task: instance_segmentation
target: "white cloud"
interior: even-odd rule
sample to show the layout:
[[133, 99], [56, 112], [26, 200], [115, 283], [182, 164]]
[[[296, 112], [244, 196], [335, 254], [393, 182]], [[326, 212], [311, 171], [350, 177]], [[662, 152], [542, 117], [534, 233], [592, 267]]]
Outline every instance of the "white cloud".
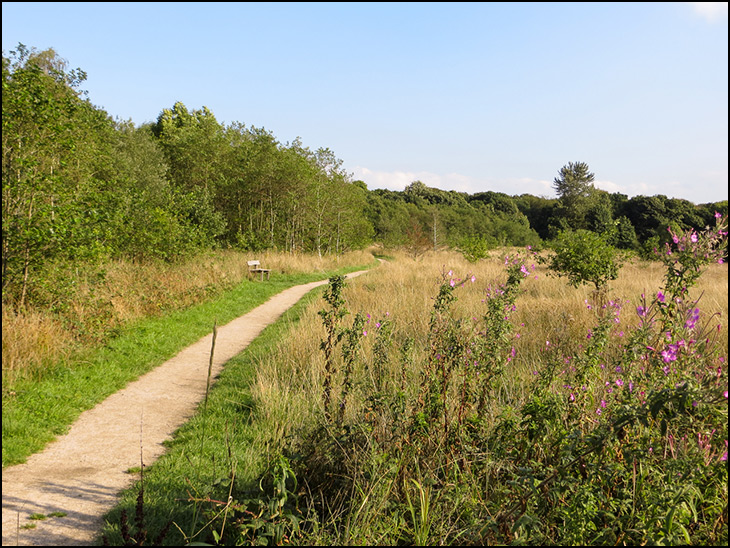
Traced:
[[362, 180], [366, 183], [369, 189], [380, 188], [401, 191], [413, 181], [419, 180], [429, 187], [445, 190], [453, 190], [470, 194], [487, 191], [502, 192], [509, 195], [531, 194], [537, 196], [554, 197], [551, 181], [528, 178], [513, 178], [507, 179], [485, 178], [476, 178], [456, 173], [442, 175], [424, 171], [418, 172], [395, 171], [389, 172], [372, 170], [357, 165], [353, 171], [354, 178]]
[[[526, 177], [500, 178], [488, 177], [478, 178], [456, 173], [442, 175], [424, 171], [417, 172], [401, 171], [376, 171], [358, 165], [352, 172], [354, 178], [364, 181], [370, 189], [385, 189], [400, 191], [415, 180], [419, 180], [430, 187], [445, 190], [453, 190], [470, 194], [489, 191], [500, 192], [513, 196], [524, 194], [552, 199], [557, 197], [553, 187], [553, 181]], [[711, 185], [697, 184], [688, 192], [686, 183], [676, 180], [664, 180], [653, 182], [641, 180], [630, 180], [620, 183], [608, 180], [598, 180], [594, 182], [595, 187], [608, 192], [625, 194], [630, 198], [637, 196], [652, 196], [660, 194], [670, 197], [685, 199], [697, 204], [718, 201], [727, 197], [717, 197], [716, 189], [711, 193], [706, 191]], [[721, 172], [722, 180], [727, 181], [727, 172]], [[724, 182], [722, 188], [726, 188]]]
[[712, 22], [728, 16], [728, 2], [690, 2], [690, 4], [696, 14], [707, 19], [708, 21]]

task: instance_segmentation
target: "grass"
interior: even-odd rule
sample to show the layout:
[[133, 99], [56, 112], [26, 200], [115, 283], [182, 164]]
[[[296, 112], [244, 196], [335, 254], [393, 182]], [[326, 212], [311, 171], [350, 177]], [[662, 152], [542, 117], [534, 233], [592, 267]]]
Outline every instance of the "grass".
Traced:
[[351, 252], [339, 257], [300, 255], [269, 252], [256, 255], [232, 250], [218, 250], [206, 252], [174, 263], [156, 261], [140, 263], [118, 260], [96, 265], [82, 265], [63, 263], [45, 265], [45, 271], [37, 274], [31, 289], [32, 307], [17, 310], [3, 302], [2, 315], [2, 358], [3, 394], [18, 380], [39, 378], [62, 359], [71, 357], [80, 348], [92, 347], [108, 341], [136, 322], [206, 302], [233, 288], [248, 277], [247, 259], [258, 258], [275, 276], [319, 273], [324, 277], [328, 273], [350, 265], [362, 265], [372, 262], [372, 255], [362, 251]]
[[[273, 513], [266, 526], [289, 526], [296, 511], [294, 501], [315, 485], [302, 476], [298, 487], [293, 486], [283, 454], [303, 449], [322, 459], [340, 455], [346, 459], [356, 457], [343, 448], [358, 438], [355, 430], [337, 435], [330, 431], [317, 438], [310, 433], [322, 420], [321, 398], [324, 369], [320, 346], [325, 333], [318, 311], [325, 307], [315, 290], [266, 330], [244, 352], [229, 362], [211, 392], [206, 413], [199, 412], [168, 443], [168, 452], [144, 472], [144, 524], [152, 538], [173, 523], [162, 543], [174, 546], [196, 541], [213, 543], [226, 527], [230, 529], [243, 504], [266, 503]], [[400, 343], [412, 338], [410, 349], [392, 350], [387, 359], [387, 384], [417, 393], [421, 365], [428, 362], [430, 313], [443, 276], [476, 276], [477, 283], [464, 285], [455, 306], [461, 317], [483, 315], [482, 289], [494, 280], [504, 280], [504, 264], [500, 253], [474, 265], [466, 263], [459, 254], [449, 252], [429, 253], [417, 260], [392, 251], [393, 261], [367, 276], [349, 282], [344, 294], [351, 314], [344, 321], [348, 326], [356, 311], [369, 314], [360, 350], [353, 391], [347, 404], [345, 424], [357, 425], [370, 412], [368, 399], [376, 382], [373, 368], [366, 370], [361, 365], [377, 363], [376, 322], [392, 319], [398, 327], [393, 336]], [[501, 494], [506, 487], [496, 480], [509, 471], [509, 463], [495, 458], [486, 467], [492, 471], [463, 490], [454, 483], [432, 484], [435, 470], [426, 468], [430, 461], [391, 461], [385, 453], [367, 464], [367, 479], [358, 471], [343, 480], [352, 480], [353, 490], [347, 497], [358, 505], [347, 510], [347, 501], [332, 499], [326, 529], [310, 529], [300, 542], [317, 545], [382, 544], [422, 541], [468, 541], [456, 524], [480, 518], [478, 513], [490, 504], [483, 493]], [[546, 341], [567, 351], [580, 352], [596, 319], [587, 306], [593, 297], [589, 288], [571, 289], [563, 279], [546, 276], [545, 268], [536, 267], [537, 280], [525, 279], [513, 319], [519, 338], [516, 342], [519, 358], [505, 374], [490, 408], [490, 421], [497, 421], [497, 411], [507, 403], [513, 411], [529, 400], [533, 371], [544, 365]], [[610, 292], [624, 303], [627, 330], [638, 321], [633, 311], [641, 294], [653, 295], [662, 285], [663, 269], [654, 263], [636, 262], [625, 265]], [[711, 265], [691, 295], [699, 298], [704, 320], [719, 324], [721, 333], [727, 333], [727, 265]], [[139, 485], [123, 493], [119, 506], [108, 515], [104, 532], [112, 546], [124, 543], [119, 526], [138, 506]], [[528, 515], [510, 531], [518, 543], [532, 538]], [[372, 422], [373, 430], [365, 435], [370, 444], [391, 434]], [[265, 529], [250, 532], [249, 540], [265, 540]], [[727, 337], [720, 336], [720, 354], [727, 358]], [[214, 524], [205, 530], [198, 529], [209, 520]], [[658, 513], [667, 509], [666, 504], [657, 504]], [[331, 464], [319, 462], [325, 471]]]
[[[202, 404], [194, 417], [177, 431], [173, 439], [167, 443], [168, 451], [150, 468], [145, 467], [144, 484], [144, 504], [145, 526], [152, 535], [160, 533], [171, 521], [175, 522], [164, 539], [164, 545], [183, 546], [187, 540], [200, 540], [191, 525], [196, 522], [194, 515], [204, 504], [196, 506], [188, 502], [191, 497], [202, 500], [215, 493], [230, 480], [231, 472], [235, 471], [236, 481], [251, 484], [267, 467], [266, 455], [271, 453], [273, 440], [272, 433], [262, 429], [258, 416], [259, 412], [250, 392], [258, 364], [276, 349], [280, 341], [298, 323], [302, 313], [321, 295], [321, 289], [316, 289], [308, 294], [273, 324], [269, 326], [239, 355], [229, 361], [210, 393], [205, 413]], [[122, 544], [120, 526], [122, 513], [134, 515], [140, 485], [136, 485], [122, 493], [119, 505], [105, 517], [107, 525], [102, 531], [112, 546]]]
[[[244, 281], [209, 301], [181, 310], [134, 322], [120, 330], [119, 334], [104, 345], [77, 350], [56, 361], [53, 366], [47, 366], [42, 375], [21, 376], [13, 383], [3, 382], [2, 447], [3, 467], [24, 462], [28, 456], [43, 449], [47, 443], [64, 433], [81, 412], [92, 407], [133, 380], [176, 354], [179, 350], [201, 338], [211, 331], [214, 321], [223, 324], [243, 314], [288, 287], [326, 278], [329, 274], [310, 267], [310, 273], [301, 272], [306, 268], [303, 262], [294, 268], [279, 267], [268, 282]], [[336, 272], [343, 273], [363, 268], [362, 263], [339, 268]], [[269, 264], [277, 265], [273, 259]], [[4, 351], [6, 341], [3, 334]]]
[[[199, 534], [190, 524], [201, 523], [219, 512], [234, 510], [225, 504], [234, 477], [236, 503], [243, 504], [242, 499], [269, 501], [272, 494], [270, 480], [261, 484], [270, 491], [260, 491], [258, 481], [272, 471], [278, 454], [307, 442], [300, 437], [323, 417], [320, 398], [325, 371], [319, 346], [325, 335], [318, 313], [324, 306], [316, 291], [309, 295], [275, 325], [268, 328], [247, 350], [230, 362], [211, 393], [207, 415], [199, 414], [177, 433], [168, 450], [145, 475], [145, 513], [150, 531], [160, 531], [171, 520], [181, 528], [171, 528], [163, 543], [174, 546], [189, 541], [215, 542], [215, 535], [211, 529]], [[480, 315], [481, 289], [495, 279], [503, 278], [503, 258], [498, 255], [472, 266], [455, 253], [429, 254], [416, 261], [393, 251], [394, 260], [366, 277], [349, 281], [344, 293], [351, 314], [344, 322], [349, 323], [357, 310], [369, 314], [360, 363], [373, 363], [376, 322], [388, 318], [398, 322], [400, 339], [414, 338], [415, 343], [405, 363], [406, 390], [416, 390], [419, 380], [417, 364], [426, 361], [428, 322], [441, 275], [453, 270], [458, 275], [474, 274], [479, 282], [465, 285], [457, 303], [462, 316]], [[454, 516], [462, 508], [473, 508], [486, 485], [475, 485], [473, 494], [434, 489], [418, 477], [402, 485], [393, 479], [391, 467], [403, 465], [386, 461], [377, 464], [369, 463], [372, 476], [367, 492], [357, 494], [362, 504], [354, 511], [329, 518], [330, 531], [307, 536], [307, 544], [388, 544], [402, 534], [423, 540], [434, 534], [449, 534], [433, 513], [444, 500], [462, 501], [453, 505]], [[590, 288], [571, 289], [563, 279], [547, 276], [545, 270], [537, 266], [538, 280], [526, 279], [515, 316], [522, 360], [506, 374], [493, 408], [507, 402], [515, 408], [528, 399], [533, 369], [539, 367], [547, 340], [579, 350], [595, 318], [585, 305], [592, 297]], [[652, 263], [639, 262], [626, 265], [612, 286], [612, 295], [632, 301], [626, 308], [630, 310], [639, 294], [655, 292], [662, 284], [663, 270]], [[702, 295], [703, 310], [722, 313], [717, 322], [727, 329], [727, 265], [711, 267], [693, 292], [695, 298]], [[372, 371], [359, 371], [352, 398], [348, 403], [346, 423], [354, 423], [368, 411], [366, 396], [371, 393]], [[132, 512], [138, 493], [136, 486], [125, 493], [119, 507], [108, 516], [104, 532], [112, 544], [118, 544], [120, 511]], [[381, 517], [388, 514], [399, 493], [405, 493], [405, 515], [410, 516], [410, 524], [384, 524]], [[391, 385], [402, 383], [400, 370], [389, 371]], [[220, 516], [214, 527], [218, 535], [227, 522]], [[401, 363], [400, 357], [390, 354], [390, 362]], [[325, 435], [321, 451], [333, 439]], [[281, 511], [278, 518], [282, 524], [286, 515]], [[307, 487], [301, 487], [295, 492], [302, 495]], [[628, 312], [624, 321], [634, 321]], [[727, 340], [722, 351], [727, 356]]]

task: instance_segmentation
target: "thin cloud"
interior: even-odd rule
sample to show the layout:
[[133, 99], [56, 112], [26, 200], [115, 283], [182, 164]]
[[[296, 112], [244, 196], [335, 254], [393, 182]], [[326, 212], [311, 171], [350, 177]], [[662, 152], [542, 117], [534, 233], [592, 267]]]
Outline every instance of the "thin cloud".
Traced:
[[728, 2], [689, 2], [690, 5], [695, 13], [711, 22], [719, 20], [728, 16]]
[[530, 178], [497, 179], [491, 178], [476, 178], [456, 173], [442, 175], [424, 171], [417, 172], [395, 171], [389, 172], [372, 170], [358, 165], [353, 171], [353, 178], [363, 180], [370, 189], [378, 188], [401, 191], [412, 182], [418, 180], [430, 187], [445, 190], [451, 190], [473, 194], [487, 191], [500, 192], [510, 195], [531, 194], [537, 196], [553, 196], [552, 183], [549, 181]]

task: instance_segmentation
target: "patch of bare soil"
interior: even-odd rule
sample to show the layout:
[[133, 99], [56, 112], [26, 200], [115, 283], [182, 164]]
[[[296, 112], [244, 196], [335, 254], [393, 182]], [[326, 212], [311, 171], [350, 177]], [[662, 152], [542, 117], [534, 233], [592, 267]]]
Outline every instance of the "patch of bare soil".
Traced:
[[[42, 452], [31, 456], [26, 463], [6, 468], [2, 473], [2, 546], [73, 546], [92, 545], [103, 524], [102, 516], [115, 506], [119, 492], [128, 487], [138, 478], [126, 471], [139, 466], [141, 457], [145, 465], [151, 465], [164, 451], [163, 442], [191, 417], [205, 395], [212, 338], [210, 334], [80, 416], [67, 433], [52, 443]], [[314, 287], [326, 284], [326, 280], [289, 288], [245, 315], [218, 329], [213, 362], [213, 378], [218, 375], [226, 362], [239, 353], [268, 325], [272, 323]], [[30, 522], [31, 514], [49, 514], [62, 511], [66, 516]], [[20, 527], [35, 522], [36, 528], [24, 529]], [[359, 271], [346, 276], [350, 278], [368, 271]]]

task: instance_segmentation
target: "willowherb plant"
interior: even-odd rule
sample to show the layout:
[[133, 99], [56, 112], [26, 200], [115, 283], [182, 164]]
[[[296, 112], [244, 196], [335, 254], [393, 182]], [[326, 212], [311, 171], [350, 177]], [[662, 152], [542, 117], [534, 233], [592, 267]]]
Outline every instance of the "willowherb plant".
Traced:
[[429, 334], [429, 354], [424, 369], [419, 399], [414, 416], [414, 426], [423, 433], [433, 433], [433, 425], [441, 424], [440, 441], [447, 442], [454, 451], [470, 441], [465, 438], [464, 425], [471, 424], [470, 429], [482, 420], [495, 381], [502, 375], [505, 365], [514, 360], [513, 329], [509, 318], [516, 310], [516, 302], [521, 282], [534, 271], [534, 264], [530, 264], [528, 253], [520, 253], [515, 256], [504, 258], [508, 276], [505, 283], [491, 285], [486, 289], [483, 301], [487, 309], [481, 318], [456, 318], [450, 310], [456, 300], [455, 291], [468, 282], [475, 283], [476, 277], [469, 275], [463, 279], [455, 278], [452, 270], [445, 274], [432, 310]]
[[[709, 319], [701, 325], [698, 301], [687, 302], [688, 291], [708, 263], [721, 260], [726, 239], [724, 220], [718, 216], [718, 229], [672, 235], [676, 247], [667, 247], [665, 260], [667, 271], [665, 287], [649, 300], [644, 295], [638, 308], [639, 326], [610, 353], [611, 321], [619, 322], [618, 306], [600, 320], [583, 352], [570, 358], [569, 374], [561, 378], [563, 397], [553, 397], [548, 383], [537, 384], [522, 411], [524, 431], [538, 447], [552, 447], [553, 455], [522, 444], [520, 431], [513, 432], [516, 486], [533, 485], [531, 489], [520, 487], [509, 495], [515, 502], [499, 518], [513, 523], [513, 530], [528, 538], [537, 539], [537, 531], [559, 520], [565, 525], [555, 543], [693, 544], [701, 541], [714, 543], [727, 536], [727, 520], [722, 513], [727, 504], [727, 358], [718, 354], [712, 338], [707, 336]], [[532, 496], [534, 492], [551, 493], [550, 498], [568, 502], [551, 508]], [[524, 456], [541, 465], [520, 465]], [[527, 526], [537, 517], [538, 527]]]
[[353, 367], [360, 345], [360, 341], [367, 333], [364, 328], [366, 322], [365, 317], [362, 313], [358, 312], [353, 320], [352, 327], [348, 328], [343, 331], [344, 342], [342, 348], [344, 375], [337, 421], [338, 425], [342, 425], [345, 413], [347, 398], [352, 388], [353, 380]]
[[334, 276], [329, 279], [329, 284], [322, 298], [329, 304], [329, 309], [321, 309], [318, 313], [322, 319], [326, 331], [326, 335], [320, 346], [325, 355], [325, 375], [322, 398], [325, 415], [330, 418], [329, 411], [333, 378], [338, 371], [334, 357], [334, 350], [341, 340], [344, 334], [340, 327], [340, 321], [348, 313], [345, 307], [345, 301], [341, 294], [345, 284], [345, 276]]
[[688, 231], [679, 233], [674, 232], [671, 227], [667, 229], [672, 238], [672, 243], [667, 242], [663, 251], [657, 251], [656, 254], [666, 267], [665, 282], [665, 290], [669, 300], [668, 304], [677, 299], [685, 296], [687, 289], [695, 283], [707, 265], [716, 262], [722, 264], [725, 260], [727, 253], [727, 218], [715, 212], [716, 228], [707, 227], [703, 232], [698, 233], [692, 229]]

